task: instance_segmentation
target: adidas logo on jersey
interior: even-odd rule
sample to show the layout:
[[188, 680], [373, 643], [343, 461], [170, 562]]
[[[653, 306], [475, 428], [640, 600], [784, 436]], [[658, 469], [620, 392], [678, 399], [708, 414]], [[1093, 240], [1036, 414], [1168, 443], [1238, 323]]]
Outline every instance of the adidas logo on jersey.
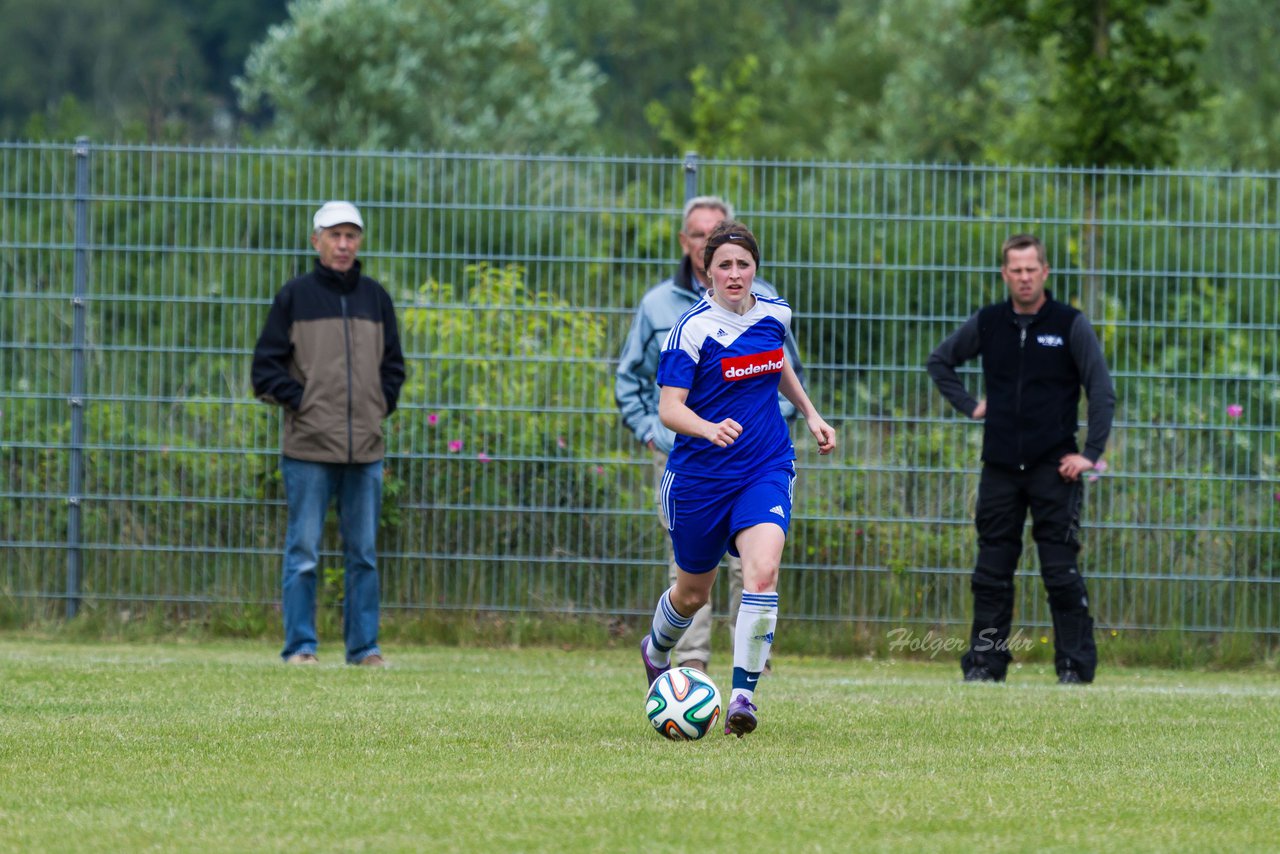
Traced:
[[780, 516], [781, 517], [785, 518], [785, 513], [780, 505], [776, 505], [771, 508], [769, 512]]
[[721, 328], [716, 332], [717, 337], [724, 337], [728, 335], [726, 331]]
[[723, 378], [727, 381], [736, 381], [770, 373], [778, 373], [782, 371], [785, 363], [782, 348], [771, 351], [740, 356], [723, 358], [721, 364]]

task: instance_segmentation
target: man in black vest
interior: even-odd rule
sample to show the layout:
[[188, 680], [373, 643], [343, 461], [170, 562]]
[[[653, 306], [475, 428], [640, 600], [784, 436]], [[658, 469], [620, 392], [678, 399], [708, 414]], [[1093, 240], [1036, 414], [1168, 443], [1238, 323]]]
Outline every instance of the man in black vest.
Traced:
[[[1014, 598], [1014, 578], [1022, 547], [1023, 527], [1029, 510], [1054, 626], [1056, 672], [1060, 683], [1088, 683], [1094, 679], [1097, 656], [1086, 588], [1077, 564], [1083, 474], [1094, 468], [1104, 451], [1115, 408], [1115, 393], [1097, 338], [1087, 318], [1077, 309], [1054, 300], [1044, 287], [1050, 271], [1040, 239], [1025, 234], [1008, 237], [1003, 246], [1001, 272], [1011, 299], [980, 309], [930, 355], [926, 369], [939, 390], [956, 409], [975, 420], [984, 420], [983, 465], [975, 519], [979, 548], [971, 585], [975, 603], [969, 649], [960, 661], [965, 681], [1003, 681], [1012, 657], [1008, 648]], [[968, 393], [955, 368], [980, 354], [987, 398], [979, 401]], [[1077, 446], [1078, 407], [1082, 385], [1088, 398], [1087, 432], [1083, 454]]]

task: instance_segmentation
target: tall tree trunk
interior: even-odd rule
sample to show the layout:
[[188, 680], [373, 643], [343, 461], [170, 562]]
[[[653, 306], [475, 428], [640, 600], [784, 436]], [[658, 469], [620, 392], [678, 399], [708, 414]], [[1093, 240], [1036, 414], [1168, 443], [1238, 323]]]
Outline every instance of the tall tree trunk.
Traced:
[[[1084, 185], [1084, 213], [1080, 245], [1082, 275], [1080, 300], [1082, 308], [1091, 321], [1097, 322], [1100, 318], [1101, 302], [1101, 286], [1096, 272], [1099, 268], [1098, 262], [1098, 172], [1086, 174]], [[1096, 0], [1094, 7], [1094, 55], [1103, 66], [1108, 59], [1110, 52], [1109, 21], [1109, 0]]]

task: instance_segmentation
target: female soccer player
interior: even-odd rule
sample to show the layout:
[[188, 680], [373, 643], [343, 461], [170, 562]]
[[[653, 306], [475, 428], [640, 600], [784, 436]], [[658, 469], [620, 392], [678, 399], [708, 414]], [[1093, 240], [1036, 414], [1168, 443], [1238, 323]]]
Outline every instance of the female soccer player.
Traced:
[[678, 570], [675, 584], [659, 599], [650, 633], [640, 642], [649, 684], [670, 667], [669, 653], [691, 623], [691, 618], [708, 600], [718, 566], [726, 550], [742, 559], [744, 588], [735, 633], [733, 680], [724, 733], [741, 737], [757, 728], [754, 688], [771, 650], [778, 611], [777, 582], [781, 556], [791, 516], [795, 451], [775, 397], [780, 392], [795, 405], [824, 455], [836, 448], [835, 432], [817, 412], [784, 354], [783, 343], [789, 334], [791, 309], [785, 301], [755, 293], [750, 288], [761, 258], [756, 238], [742, 223], [726, 219], [711, 232], [703, 256], [712, 284], [706, 298], [685, 313], [669, 333], [658, 363], [659, 417], [677, 435], [658, 495], [672, 540]]

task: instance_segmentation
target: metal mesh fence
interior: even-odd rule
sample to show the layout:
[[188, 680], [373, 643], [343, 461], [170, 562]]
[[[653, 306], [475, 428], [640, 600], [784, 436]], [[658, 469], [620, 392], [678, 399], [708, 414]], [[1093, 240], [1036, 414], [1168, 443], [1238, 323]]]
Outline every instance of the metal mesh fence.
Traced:
[[[692, 192], [724, 195], [762, 239], [764, 274], [792, 304], [810, 395], [842, 435], [839, 455], [820, 459], [797, 424], [800, 481], [781, 587], [787, 619], [941, 625], [966, 623], [981, 429], [945, 406], [922, 368], [930, 350], [980, 305], [1003, 298], [997, 248], [1008, 233], [1033, 230], [1048, 244], [1054, 296], [1084, 307], [1100, 334], [1119, 394], [1107, 470], [1087, 485], [1084, 568], [1103, 627], [1272, 633], [1280, 616], [1277, 448], [1280, 176], [1162, 171], [322, 152], [3, 143], [0, 157], [0, 588], [14, 598], [270, 605], [277, 601], [285, 512], [278, 468], [279, 413], [251, 399], [249, 357], [274, 291], [312, 263], [307, 238], [311, 211], [329, 197], [356, 201], [367, 219], [362, 263], [396, 300], [410, 372], [389, 436], [380, 560], [385, 607], [646, 615], [665, 582], [665, 543], [654, 505], [652, 461], [618, 422], [612, 374], [638, 297], [675, 269], [680, 206]], [[1018, 623], [1049, 624], [1031, 548], [1024, 551]], [[333, 531], [324, 556], [326, 575], [341, 573]], [[963, 374], [977, 391], [977, 365]]]

